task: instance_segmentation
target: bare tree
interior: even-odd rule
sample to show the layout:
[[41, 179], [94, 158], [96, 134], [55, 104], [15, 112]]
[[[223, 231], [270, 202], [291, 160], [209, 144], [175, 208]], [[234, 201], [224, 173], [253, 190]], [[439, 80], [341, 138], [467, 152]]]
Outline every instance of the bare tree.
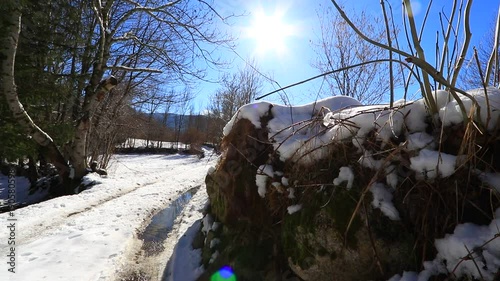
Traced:
[[[319, 16], [321, 23], [321, 39], [314, 45], [320, 58], [312, 65], [322, 72], [326, 72], [355, 65], [364, 62], [380, 59], [387, 56], [386, 51], [365, 41], [353, 31], [338, 13], [329, 8], [323, 14]], [[389, 93], [389, 69], [387, 64], [373, 63], [351, 68], [338, 72], [325, 77], [332, 95], [340, 95], [351, 96], [365, 103], [372, 104], [381, 102], [385, 94]], [[386, 35], [382, 19], [366, 15], [366, 13], [362, 12], [360, 14], [351, 16], [352, 21], [364, 32], [371, 35], [372, 38], [378, 41], [386, 41]]]
[[242, 106], [253, 101], [261, 90], [262, 84], [261, 76], [257, 73], [255, 65], [247, 65], [246, 67], [231, 75], [225, 75], [222, 79], [222, 88], [218, 89], [211, 98], [211, 102], [209, 105], [209, 117], [211, 121], [211, 126], [207, 130], [209, 135], [207, 140], [215, 144], [219, 142], [222, 135], [222, 130], [225, 125], [237, 111]]
[[[493, 25], [492, 26], [483, 37], [476, 49], [478, 57], [476, 61], [474, 51], [469, 57], [466, 66], [460, 76], [461, 77], [460, 86], [466, 89], [478, 88], [483, 86], [483, 82], [487, 85], [497, 87], [500, 85], [500, 72], [499, 68], [500, 64], [500, 42], [499, 32], [497, 29], [499, 28], [500, 20], [497, 19], [497, 26]], [[487, 71], [490, 60], [491, 60], [491, 74], [488, 78], [484, 77]], [[488, 79], [490, 81], [481, 81], [484, 79]], [[498, 16], [500, 18], [500, 10]], [[477, 62], [477, 61], [479, 61], [479, 66]], [[480, 77], [482, 73], [483, 77]]]
[[[152, 3], [148, 1], [117, 0], [104, 2], [94, 1], [92, 8], [96, 18], [98, 34], [95, 39], [99, 48], [96, 50], [94, 63], [91, 77], [85, 91], [84, 100], [82, 108], [83, 116], [79, 121], [71, 149], [72, 153], [70, 157], [75, 168], [77, 176], [81, 176], [87, 166], [85, 162], [86, 151], [85, 147], [86, 139], [89, 133], [87, 116], [91, 117], [95, 108], [93, 101], [96, 95], [93, 91], [106, 70], [118, 71], [156, 73], [162, 72], [167, 73], [169, 78], [176, 78], [184, 81], [190, 78], [203, 78], [203, 70], [195, 63], [199, 58], [216, 65], [220, 62], [211, 56], [212, 50], [202, 47], [202, 42], [214, 45], [226, 43], [227, 39], [221, 39], [217, 31], [211, 29], [210, 22], [217, 15], [205, 1], [196, 2], [184, 1], [179, 0], [170, 2], [160, 1]], [[128, 66], [133, 62], [134, 66]]]
[[[178, 0], [174, 1], [122, 0], [94, 1], [72, 0], [68, 6], [75, 10], [80, 10], [78, 22], [82, 24], [75, 27], [75, 34], [83, 35], [69, 46], [68, 67], [62, 67], [60, 75], [74, 80], [73, 102], [64, 104], [66, 109], [72, 107], [72, 116], [74, 125], [73, 139], [66, 150], [76, 179], [80, 179], [86, 172], [89, 140], [92, 130], [92, 118], [102, 105], [106, 95], [119, 81], [110, 74], [123, 78], [125, 73], [130, 73], [129, 80], [133, 75], [134, 87], [148, 79], [151, 75], [162, 73], [164, 81], [189, 83], [194, 79], [202, 79], [204, 75], [204, 68], [199, 60], [217, 66], [222, 62], [212, 55], [217, 46], [231, 42], [224, 34], [215, 29], [214, 21], [222, 18], [210, 5], [210, 1], [196, 1]], [[14, 62], [21, 21], [21, 3], [16, 0], [2, 2], [1, 12], [7, 17], [2, 22], [1, 30], [2, 88], [17, 122], [29, 128], [29, 134], [44, 147], [49, 147], [52, 142], [49, 136], [37, 127], [19, 102], [14, 82]], [[127, 91], [133, 93], [138, 91]]]
[[231, 75], [225, 75], [222, 79], [222, 88], [218, 89], [211, 99], [211, 103], [209, 106], [209, 110], [212, 116], [221, 120], [226, 123], [227, 123], [240, 107], [254, 100], [257, 94], [261, 89], [262, 85], [261, 76], [255, 71], [253, 66], [248, 66]]
[[97, 162], [101, 168], [106, 168], [117, 144], [125, 141], [125, 131], [129, 133], [138, 122], [124, 122], [124, 117], [131, 115], [132, 110], [129, 106], [132, 94], [128, 92], [131, 89], [128, 87], [130, 83], [120, 83], [114, 90], [112, 95], [107, 95], [100, 104], [93, 119], [92, 126], [92, 137], [88, 138], [87, 149], [87, 154], [91, 158], [90, 162]]
[[175, 105], [176, 108], [174, 118], [174, 140], [176, 148], [178, 149], [180, 145], [180, 139], [181, 135], [187, 128], [187, 123], [189, 118], [186, 116], [191, 106], [191, 102], [193, 98], [193, 94], [188, 91], [183, 93], [180, 102]]

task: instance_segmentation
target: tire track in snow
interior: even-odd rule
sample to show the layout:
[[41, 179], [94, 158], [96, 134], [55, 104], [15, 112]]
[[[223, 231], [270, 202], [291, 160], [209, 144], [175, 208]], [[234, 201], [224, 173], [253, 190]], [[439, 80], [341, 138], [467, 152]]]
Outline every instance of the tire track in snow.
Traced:
[[[111, 181], [117, 182], [113, 185], [121, 186], [110, 189], [103, 189], [97, 185], [76, 195], [71, 195], [73, 200], [78, 201], [82, 204], [75, 204], [69, 205], [65, 203], [67, 196], [55, 198], [51, 200], [16, 210], [16, 217], [23, 216], [27, 213], [32, 213], [37, 209], [47, 210], [46, 205], [51, 204], [53, 208], [47, 213], [40, 214], [26, 218], [19, 222], [19, 227], [24, 230], [16, 235], [17, 243], [24, 243], [44, 234], [52, 231], [63, 225], [69, 217], [84, 213], [109, 201], [125, 195], [138, 189], [156, 184], [163, 181], [165, 178], [172, 177], [172, 170], [164, 171], [169, 168], [175, 170], [179, 165], [171, 164], [161, 168], [160, 172], [145, 165], [142, 170], [133, 169], [131, 173], [141, 175], [142, 178], [136, 178], [135, 186], [130, 184], [130, 179], [103, 178], [99, 180], [105, 185]], [[189, 165], [198, 161], [190, 161], [189, 157], [186, 156], [182, 164]], [[123, 170], [115, 167], [116, 174], [124, 174], [124, 176], [128, 176]], [[112, 166], [118, 166], [123, 160], [117, 162]], [[6, 247], [6, 245], [1, 245], [0, 249]], [[125, 167], [125, 171], [130, 168]]]
[[[129, 257], [126, 264], [122, 266], [123, 270], [120, 275], [114, 277], [113, 281], [128, 280], [141, 280], [158, 281], [162, 280], [166, 272], [167, 263], [171, 259], [179, 239], [183, 239], [187, 230], [195, 224], [200, 222], [203, 216], [202, 212], [205, 209], [208, 198], [204, 183], [193, 197], [186, 204], [183, 209], [176, 217], [172, 228], [169, 232], [165, 240], [161, 242], [163, 249], [161, 252], [150, 255], [142, 248], [144, 241], [140, 239], [135, 239], [134, 247], [135, 251], [130, 251]], [[202, 262], [201, 261], [191, 260], [192, 263]], [[168, 278], [165, 280], [172, 280]], [[185, 271], [183, 274], [187, 274]]]
[[[66, 208], [67, 207], [65, 203], [59, 204], [58, 213], [50, 215], [50, 219], [47, 219], [47, 216], [42, 216], [34, 218], [33, 220], [28, 222], [24, 221], [20, 221], [23, 231], [19, 233], [17, 237], [16, 236], [17, 243], [25, 243], [37, 237], [42, 236], [46, 233], [56, 229], [67, 222], [67, 218], [76, 215], [84, 213], [105, 203], [135, 191], [140, 188], [149, 186], [159, 183], [157, 182], [153, 182], [143, 185], [130, 186], [125, 188], [120, 188], [119, 192], [109, 196], [100, 198], [94, 203], [90, 203], [90, 205], [72, 207]], [[23, 209], [19, 209], [22, 215]], [[58, 204], [54, 203], [54, 208]], [[71, 195], [75, 197], [80, 195]], [[57, 200], [58, 198], [52, 199]]]
[[151, 185], [158, 183], [156, 182], [152, 182], [147, 184], [142, 185], [138, 185], [122, 193], [118, 193], [108, 198], [105, 198], [94, 204], [92, 204], [86, 207], [82, 210], [80, 210], [67, 214], [66, 218], [82, 213], [91, 209], [99, 206], [109, 201], [113, 200], [131, 192], [133, 192], [139, 188], [145, 187]]
[[[38, 280], [45, 277], [50, 280], [67, 280], [71, 278], [78, 280], [110, 280], [118, 274], [129, 255], [133, 251], [138, 229], [144, 228], [148, 218], [169, 204], [168, 198], [173, 200], [191, 187], [202, 184], [208, 167], [214, 163], [186, 158], [164, 165], [161, 172], [157, 170], [146, 174], [146, 179], [135, 179], [143, 183], [136, 186], [130, 184], [130, 179], [113, 180], [114, 187], [105, 178], [102, 184], [78, 195], [62, 197], [41, 203], [38, 207], [33, 205], [20, 210], [18, 217], [23, 219], [17, 240], [20, 268], [15, 280]], [[44, 211], [40, 218], [30, 216], [28, 210], [33, 214], [39, 209]], [[78, 269], [77, 271], [71, 261], [78, 258]], [[119, 189], [116, 185], [126, 185], [127, 187]], [[69, 205], [76, 202], [75, 206]]]

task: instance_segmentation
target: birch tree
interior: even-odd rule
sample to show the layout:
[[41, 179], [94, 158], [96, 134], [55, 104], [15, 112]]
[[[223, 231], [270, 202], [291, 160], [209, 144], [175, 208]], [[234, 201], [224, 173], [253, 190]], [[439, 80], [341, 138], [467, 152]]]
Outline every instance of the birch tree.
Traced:
[[4, 16], [0, 23], [0, 89], [11, 112], [15, 121], [24, 128], [27, 133], [37, 144], [41, 146], [46, 155], [57, 168], [62, 179], [68, 179], [70, 170], [58, 148], [53, 141], [51, 137], [35, 124], [22, 105], [18, 97], [14, 74], [14, 69], [16, 53], [18, 43], [21, 24], [21, 6], [18, 0], [7, 0], [0, 6], [0, 12]]

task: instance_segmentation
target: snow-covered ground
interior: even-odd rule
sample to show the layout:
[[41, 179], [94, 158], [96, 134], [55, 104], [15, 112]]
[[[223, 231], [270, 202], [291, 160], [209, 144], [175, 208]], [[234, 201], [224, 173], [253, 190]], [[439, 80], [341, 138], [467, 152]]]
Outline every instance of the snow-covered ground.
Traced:
[[[150, 265], [150, 271], [157, 271], [157, 276], [151, 276], [151, 279], [160, 278], [168, 259], [174, 250], [174, 246], [188, 228], [194, 230], [202, 216], [201, 211], [208, 199], [203, 184], [204, 178], [208, 169], [215, 164], [215, 157], [199, 159], [195, 156], [177, 155], [116, 155], [108, 170], [110, 175], [105, 179], [94, 174], [88, 175], [87, 180], [94, 180], [100, 183], [77, 195], [64, 196], [16, 210], [12, 214], [8, 213], [0, 214], [0, 223], [3, 229], [0, 233], [0, 251], [2, 258], [0, 274], [0, 280], [117, 280], [137, 265], [134, 258], [140, 249], [141, 242], [137, 237], [138, 232], [144, 229], [154, 213], [165, 208], [182, 193], [196, 186], [202, 186], [181, 214], [171, 234], [166, 241], [165, 249], [154, 265]], [[178, 248], [179, 258], [197, 253], [190, 251], [189, 245]], [[8, 257], [11, 253], [15, 253], [15, 258]], [[199, 267], [198, 263], [193, 263], [193, 268]], [[183, 255], [182, 250], [188, 250]]]

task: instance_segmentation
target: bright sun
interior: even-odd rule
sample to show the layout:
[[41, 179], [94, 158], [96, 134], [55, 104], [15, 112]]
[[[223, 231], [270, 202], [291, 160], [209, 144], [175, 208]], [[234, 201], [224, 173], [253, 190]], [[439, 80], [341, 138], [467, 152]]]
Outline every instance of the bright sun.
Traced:
[[283, 13], [276, 12], [271, 15], [266, 15], [263, 11], [259, 11], [254, 15], [252, 23], [248, 31], [248, 36], [256, 41], [256, 52], [262, 55], [270, 53], [280, 55], [287, 53], [287, 41], [288, 37], [293, 36], [295, 32], [293, 26], [285, 22], [283, 18]]

